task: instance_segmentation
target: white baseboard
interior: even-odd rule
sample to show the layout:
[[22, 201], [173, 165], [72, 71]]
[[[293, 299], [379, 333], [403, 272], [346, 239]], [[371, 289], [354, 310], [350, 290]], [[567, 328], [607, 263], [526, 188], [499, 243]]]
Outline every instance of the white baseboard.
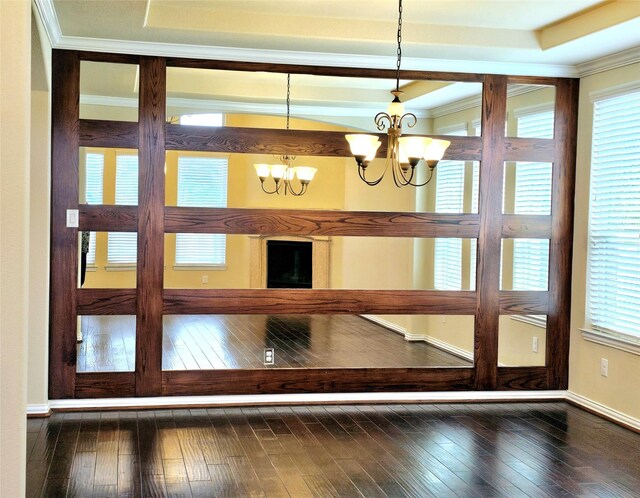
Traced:
[[438, 339], [423, 334], [415, 335], [408, 332], [405, 328], [374, 315], [359, 315], [363, 318], [386, 328], [394, 332], [404, 335], [405, 340], [413, 342], [422, 341], [453, 355], [466, 360], [470, 362], [474, 362], [473, 353], [457, 347]]
[[35, 417], [40, 416], [45, 416], [49, 415], [51, 408], [49, 403], [43, 404], [27, 404], [27, 416]]
[[289, 404], [388, 403], [428, 402], [495, 402], [549, 400], [564, 400], [567, 391], [462, 391], [460, 392], [417, 392], [395, 393], [345, 393], [311, 394], [253, 395], [197, 396], [180, 396], [140, 398], [71, 399], [50, 401], [51, 409], [57, 410], [132, 408], [136, 409], [174, 407], [248, 406]]
[[586, 410], [596, 414], [604, 418], [637, 431], [640, 432], [640, 419], [634, 418], [583, 396], [567, 390], [566, 400]]

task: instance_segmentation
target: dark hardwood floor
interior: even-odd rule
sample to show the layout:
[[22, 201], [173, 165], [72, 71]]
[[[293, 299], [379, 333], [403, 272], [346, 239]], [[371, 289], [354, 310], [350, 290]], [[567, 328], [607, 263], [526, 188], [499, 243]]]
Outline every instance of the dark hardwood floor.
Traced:
[[[408, 342], [400, 335], [356, 315], [166, 315], [164, 319], [163, 350], [163, 370], [176, 370], [264, 368], [263, 353], [265, 348], [275, 348], [275, 364], [271, 368], [392, 367], [471, 366], [470, 362], [422, 342]], [[135, 364], [135, 316], [83, 316], [82, 320], [83, 342], [78, 345], [77, 371], [82, 372], [133, 371]]]
[[256, 496], [279, 497], [485, 497], [543, 497], [576, 496], [614, 498], [640, 497], [640, 436], [567, 404], [559, 402], [532, 404], [444, 404], [270, 407], [76, 413], [55, 413], [48, 419], [28, 419], [27, 497], [98, 496], [189, 497]]

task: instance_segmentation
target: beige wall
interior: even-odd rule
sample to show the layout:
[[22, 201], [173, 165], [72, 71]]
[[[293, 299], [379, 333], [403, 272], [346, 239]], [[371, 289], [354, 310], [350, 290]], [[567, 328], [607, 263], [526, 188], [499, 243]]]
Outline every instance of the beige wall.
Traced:
[[30, 3], [26, 1], [1, 1], [0, 6], [0, 252], [0, 479], [0, 497], [21, 497], [25, 494], [26, 456], [26, 419], [27, 348], [29, 317], [29, 206], [30, 136], [30, 60], [31, 56]]
[[[579, 329], [585, 326], [587, 236], [589, 200], [589, 187], [593, 109], [590, 93], [635, 83], [640, 88], [640, 64], [635, 64], [586, 77], [581, 80], [579, 113], [575, 215], [572, 291], [570, 367], [569, 388], [572, 392], [625, 414], [636, 419], [640, 419], [640, 356], [609, 347], [589, 342], [584, 339]], [[606, 378], [600, 375], [600, 358], [606, 358], [609, 363], [609, 372]]]

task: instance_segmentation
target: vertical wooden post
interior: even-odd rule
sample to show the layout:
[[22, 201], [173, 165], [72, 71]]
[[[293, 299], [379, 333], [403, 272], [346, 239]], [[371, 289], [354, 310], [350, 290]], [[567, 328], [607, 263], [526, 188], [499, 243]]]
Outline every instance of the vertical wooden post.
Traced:
[[497, 385], [498, 331], [500, 307], [499, 283], [501, 248], [503, 164], [504, 158], [507, 77], [503, 76], [487, 75], [484, 80], [483, 90], [482, 131], [483, 150], [480, 171], [480, 196], [479, 201], [480, 229], [477, 252], [478, 257], [477, 278], [477, 306], [475, 320], [474, 351], [474, 360], [475, 372], [474, 387], [479, 390], [495, 390]]
[[137, 257], [136, 352], [136, 396], [161, 396], [162, 360], [163, 288], [164, 254], [164, 189], [166, 90], [166, 63], [164, 58], [152, 57], [140, 57], [139, 141], [139, 179]]
[[560, 80], [556, 88], [555, 127], [554, 125], [555, 153], [552, 182], [552, 227], [549, 258], [549, 299], [547, 323], [546, 357], [548, 389], [568, 389], [570, 326], [571, 282], [576, 155], [579, 80], [575, 79]]
[[76, 52], [70, 51], [54, 50], [52, 54], [52, 134], [51, 179], [52, 183], [51, 208], [50, 334], [49, 363], [49, 396], [53, 399], [75, 397], [76, 344], [77, 321], [76, 296], [78, 273], [78, 228], [67, 228], [66, 218], [68, 209], [78, 209], [79, 113], [80, 60]]

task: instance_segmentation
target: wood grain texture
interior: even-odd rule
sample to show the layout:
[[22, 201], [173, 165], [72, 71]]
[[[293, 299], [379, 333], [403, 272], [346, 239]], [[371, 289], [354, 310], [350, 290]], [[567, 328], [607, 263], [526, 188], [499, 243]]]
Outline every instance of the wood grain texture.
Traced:
[[123, 397], [132, 397], [136, 395], [135, 388], [136, 376], [134, 372], [103, 372], [99, 373], [79, 373], [76, 375], [75, 398], [100, 398]]
[[554, 86], [564, 79], [556, 77], [535, 76], [517, 75], [509, 75], [507, 78], [509, 85], [513, 84], [526, 85], [545, 85]]
[[[292, 64], [281, 64], [237, 61], [209, 60], [183, 58], [167, 57], [167, 67], [179, 67], [236, 71], [252, 71], [315, 75], [366, 78], [378, 78], [396, 80], [396, 70], [386, 69], [354, 68], [326, 66], [316, 66]], [[401, 70], [399, 79], [452, 81], [481, 83], [483, 79], [483, 74], [427, 71]]]
[[471, 291], [425, 291], [363, 290], [327, 290], [323, 289], [305, 290], [247, 289], [167, 289], [164, 293], [164, 314], [171, 314], [320, 314], [475, 314], [476, 293]]
[[504, 139], [505, 146], [504, 161], [524, 161], [547, 162], [553, 162], [555, 156], [554, 151], [554, 140], [549, 139], [527, 138], [522, 138], [510, 137]]
[[554, 218], [550, 243], [549, 262], [550, 273], [549, 286], [549, 313], [547, 321], [547, 331], [546, 356], [549, 376], [548, 383], [550, 389], [568, 389], [569, 360], [571, 288], [574, 205], [576, 170], [576, 153], [579, 79], [568, 79], [559, 83], [556, 89], [556, 102], [554, 134], [556, 145], [556, 157], [552, 175], [552, 211]]
[[138, 240], [136, 316], [136, 395], [141, 396], [158, 396], [161, 390], [162, 328], [164, 257], [164, 192], [166, 85], [166, 68], [164, 59], [155, 57], [141, 57], [140, 62], [139, 154]]
[[124, 64], [138, 64], [140, 59], [139, 55], [129, 54], [123, 54], [103, 52], [79, 51], [77, 53], [80, 60], [85, 61]]
[[123, 148], [136, 149], [138, 146], [138, 125], [136, 122], [93, 120], [82, 119], [79, 124], [80, 134], [80, 146], [91, 147], [118, 148]]
[[51, 179], [52, 183], [51, 214], [50, 330], [49, 339], [49, 397], [53, 399], [73, 397], [76, 359], [75, 337], [76, 333], [76, 294], [78, 274], [78, 229], [66, 227], [66, 210], [78, 208], [79, 162], [78, 124], [79, 114], [79, 82], [80, 60], [75, 52], [54, 50], [52, 54], [52, 136]]
[[83, 204], [79, 206], [79, 230], [88, 231], [136, 232], [137, 228], [137, 206], [93, 205]]
[[167, 371], [163, 372], [163, 395], [167, 396], [191, 394], [196, 395], [252, 394], [281, 393], [326, 392], [432, 391], [445, 391], [468, 390], [472, 384], [472, 368], [459, 367], [455, 368], [413, 369], [376, 368], [358, 369], [315, 369], [241, 370]]
[[505, 238], [540, 238], [549, 239], [551, 236], [552, 217], [540, 215], [526, 215], [504, 214], [502, 217], [502, 231], [501, 236]]
[[169, 233], [216, 233], [239, 234], [283, 235], [369, 236], [384, 237], [446, 237], [477, 238], [479, 230], [479, 216], [475, 214], [439, 214], [341, 211], [260, 209], [165, 207], [165, 230]]
[[[56, 455], [55, 466], [35, 451], [27, 456], [27, 498], [50, 496], [188, 497], [201, 498], [266, 496], [317, 497], [386, 496], [394, 498], [562, 496], [635, 497], [640, 486], [640, 436], [563, 402], [531, 402], [527, 403], [409, 404], [222, 408], [117, 412], [57, 413], [29, 433]], [[94, 439], [93, 447], [69, 443], [74, 437], [80, 440]], [[116, 477], [117, 485], [99, 485]], [[208, 465], [202, 465], [201, 450]]]
[[502, 192], [503, 178], [504, 125], [506, 117], [506, 102], [507, 80], [505, 76], [485, 76], [483, 91], [482, 128], [483, 150], [482, 166], [480, 170], [479, 212], [480, 216], [480, 231], [477, 248], [477, 302], [474, 343], [475, 375], [474, 385], [477, 390], [494, 390], [497, 386], [498, 335], [500, 306], [499, 284], [501, 249], [502, 211], [502, 196], [494, 193]]
[[545, 291], [500, 291], [500, 314], [506, 315], [531, 314], [536, 315], [543, 314], [547, 314], [549, 302], [549, 293]]
[[498, 379], [497, 386], [498, 390], [543, 390], [550, 389], [547, 379], [547, 367], [498, 367]]
[[79, 315], [132, 315], [136, 313], [136, 298], [137, 294], [136, 289], [120, 289], [116, 288], [100, 289], [83, 288], [77, 290], [77, 311]]

